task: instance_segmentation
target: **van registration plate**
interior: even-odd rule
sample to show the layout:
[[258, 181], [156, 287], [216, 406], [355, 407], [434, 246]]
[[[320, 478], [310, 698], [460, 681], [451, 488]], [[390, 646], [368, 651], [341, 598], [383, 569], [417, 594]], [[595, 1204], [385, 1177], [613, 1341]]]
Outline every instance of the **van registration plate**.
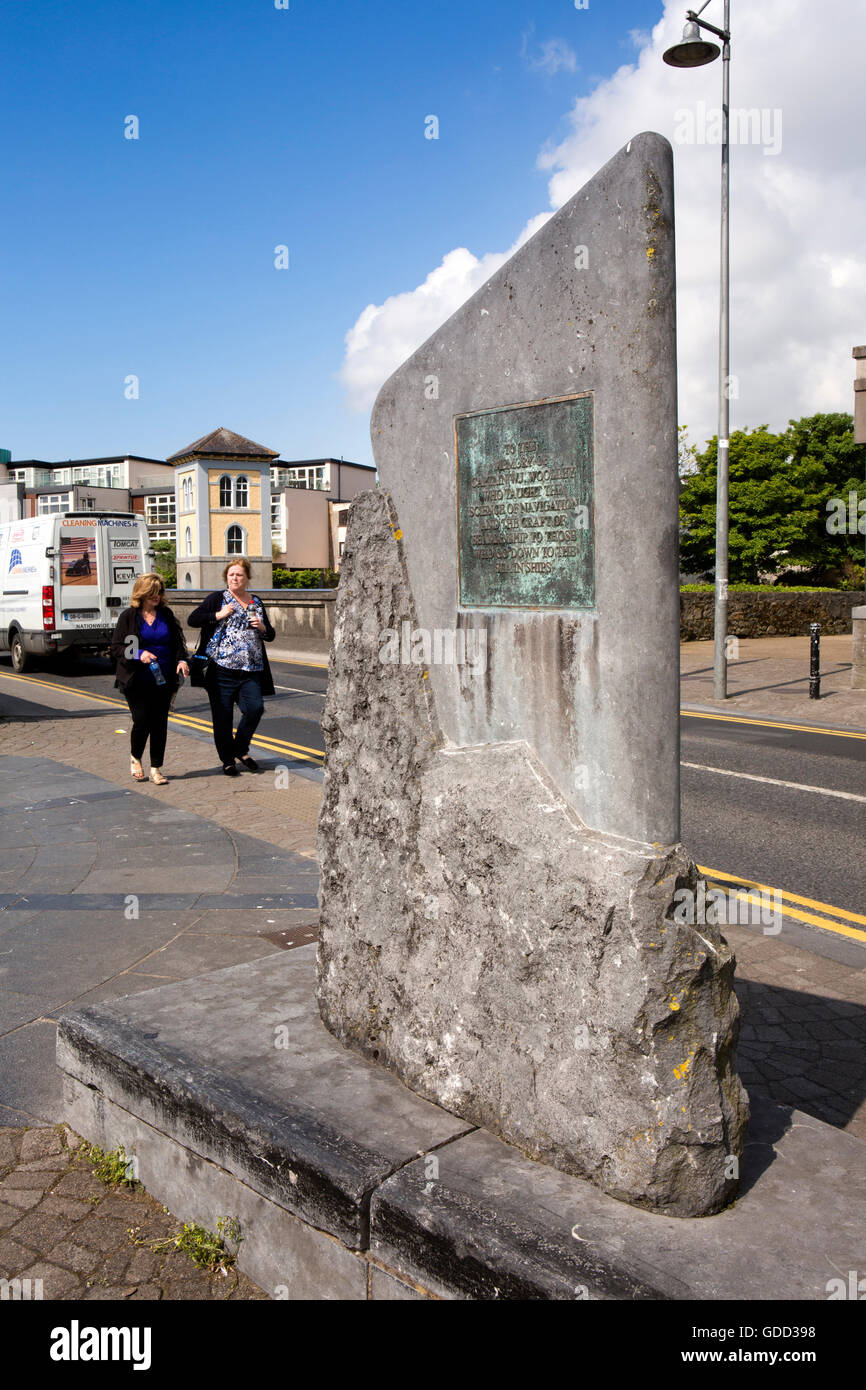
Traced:
[[98, 610], [68, 610], [64, 612], [63, 616], [66, 621], [88, 621], [99, 616]]

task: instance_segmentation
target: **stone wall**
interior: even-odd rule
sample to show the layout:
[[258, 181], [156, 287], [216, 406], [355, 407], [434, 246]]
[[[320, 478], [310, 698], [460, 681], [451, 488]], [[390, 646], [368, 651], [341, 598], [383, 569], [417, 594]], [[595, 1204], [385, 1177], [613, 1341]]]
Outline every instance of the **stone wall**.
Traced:
[[[321, 652], [324, 646], [330, 643], [336, 590], [296, 590], [255, 588], [255, 593], [262, 599], [276, 632], [276, 646]], [[189, 613], [202, 602], [208, 592], [203, 590], [167, 590], [166, 601], [178, 618], [185, 624]], [[195, 643], [198, 634], [192, 629], [187, 629], [189, 639]]]
[[[730, 591], [728, 608], [728, 632], [739, 637], [792, 636], [808, 635], [810, 622], [821, 622], [823, 635], [851, 634], [852, 630], [851, 609], [864, 603], [863, 592], [792, 592], [781, 589], [768, 589], [767, 593]], [[713, 639], [714, 593], [708, 592], [680, 592], [680, 637], [682, 641]]]

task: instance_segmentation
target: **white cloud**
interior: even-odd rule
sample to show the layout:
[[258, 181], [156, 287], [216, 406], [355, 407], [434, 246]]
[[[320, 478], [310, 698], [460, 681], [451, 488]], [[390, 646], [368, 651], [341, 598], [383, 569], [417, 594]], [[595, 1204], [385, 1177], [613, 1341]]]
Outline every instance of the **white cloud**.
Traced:
[[530, 60], [530, 68], [535, 71], [542, 71], [550, 75], [554, 75], [560, 71], [577, 72], [578, 66], [575, 53], [565, 39], [553, 38], [542, 42], [540, 46], [540, 52], [538, 56]]
[[360, 411], [369, 409], [380, 387], [390, 374], [424, 341], [530, 237], [548, 220], [552, 213], [547, 211], [530, 220], [512, 246], [504, 252], [487, 254], [479, 258], [465, 248], [453, 249], [416, 289], [389, 297], [382, 305], [368, 304], [346, 336], [346, 351], [340, 377], [346, 389], [350, 407]]
[[[732, 428], [768, 422], [772, 428], [815, 410], [852, 410], [853, 344], [866, 341], [866, 181], [854, 94], [859, 89], [866, 36], [866, 9], [840, 0], [764, 0], [760, 7], [736, 9], [732, 45], [732, 108], [765, 111], [763, 143], [734, 145], [731, 153], [732, 299], [731, 370], [739, 380], [739, 398], [731, 401]], [[683, 20], [681, 0], [668, 0], [664, 15], [635, 58], [574, 103], [567, 138], [539, 156], [539, 166], [549, 171], [550, 207], [558, 208], [637, 132], [654, 128], [674, 142], [676, 186], [680, 419], [701, 444], [716, 428], [719, 201], [719, 145], [682, 142], [684, 111], [694, 112], [694, 140], [712, 138], [706, 116], [720, 105], [721, 63], [694, 70], [674, 70], [661, 63], [661, 52], [680, 37]], [[510, 250], [476, 256], [464, 248], [450, 252], [419, 287], [366, 308], [348, 335], [342, 378], [354, 407], [368, 409], [381, 382], [543, 222], [544, 214], [530, 223]]]

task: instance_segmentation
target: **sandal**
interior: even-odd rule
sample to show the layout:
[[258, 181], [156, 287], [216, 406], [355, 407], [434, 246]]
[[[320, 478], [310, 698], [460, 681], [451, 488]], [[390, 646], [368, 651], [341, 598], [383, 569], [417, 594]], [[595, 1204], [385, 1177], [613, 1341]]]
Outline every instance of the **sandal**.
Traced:
[[163, 776], [161, 770], [155, 767], [151, 767], [150, 772], [150, 781], [157, 785], [165, 785], [168, 783], [168, 779]]
[[142, 782], [146, 780], [141, 761], [131, 756], [130, 759], [130, 772], [135, 781]]

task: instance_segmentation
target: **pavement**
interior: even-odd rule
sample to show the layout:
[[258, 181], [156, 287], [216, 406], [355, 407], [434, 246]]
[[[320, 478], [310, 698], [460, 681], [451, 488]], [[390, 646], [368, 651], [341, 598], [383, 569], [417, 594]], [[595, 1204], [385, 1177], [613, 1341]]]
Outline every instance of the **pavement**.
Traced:
[[866, 733], [866, 690], [851, 690], [851, 635], [823, 636], [820, 646], [820, 699], [809, 698], [810, 640], [809, 636], [731, 640], [735, 657], [727, 662], [728, 698], [720, 702], [713, 698], [714, 643], [710, 641], [681, 643], [681, 701], [683, 707], [842, 728], [858, 728]]
[[[179, 1227], [146, 1193], [98, 1183], [65, 1127], [54, 1056], [56, 1018], [64, 1010], [178, 981], [312, 942], [317, 931], [315, 831], [321, 792], [320, 771], [255, 751], [264, 771], [231, 780], [221, 775], [208, 737], [171, 724], [165, 767], [170, 785], [135, 784], [128, 772], [128, 721], [123, 710], [59, 690], [1, 680], [0, 693], [0, 1278], [41, 1279], [44, 1298], [257, 1298], [266, 1296], [242, 1276], [204, 1273], [178, 1252], [156, 1256], [148, 1244]], [[866, 1139], [866, 942], [838, 960], [809, 947], [809, 936], [764, 935], [759, 927], [731, 926], [724, 929], [738, 957], [737, 989], [744, 1015], [738, 1061], [746, 1087]], [[866, 692], [850, 690], [850, 637], [829, 637], [822, 642], [822, 700], [808, 699], [809, 638], [740, 640], [737, 660], [729, 663], [730, 699], [722, 705], [712, 700], [712, 643], [684, 643], [682, 661], [683, 707], [866, 733]], [[304, 661], [320, 661], [324, 654], [305, 652]]]

